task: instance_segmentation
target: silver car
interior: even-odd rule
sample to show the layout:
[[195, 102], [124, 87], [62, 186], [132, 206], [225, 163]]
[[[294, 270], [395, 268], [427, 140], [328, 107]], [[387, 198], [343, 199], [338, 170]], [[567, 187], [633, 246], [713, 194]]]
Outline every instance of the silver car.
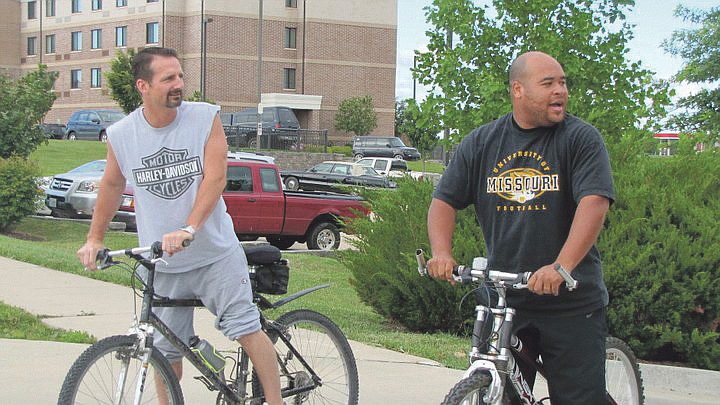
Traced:
[[92, 216], [97, 197], [100, 182], [106, 166], [106, 160], [96, 160], [80, 166], [66, 173], [55, 175], [45, 191], [46, 196], [45, 203], [52, 212], [53, 216], [70, 218], [75, 217], [88, 217]]

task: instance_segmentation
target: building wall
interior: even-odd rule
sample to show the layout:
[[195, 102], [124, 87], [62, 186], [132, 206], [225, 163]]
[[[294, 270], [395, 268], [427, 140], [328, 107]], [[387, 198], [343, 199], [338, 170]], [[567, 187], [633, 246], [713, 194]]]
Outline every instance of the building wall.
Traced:
[[[40, 61], [61, 74], [55, 88], [59, 96], [47, 118], [48, 122], [64, 122], [74, 110], [88, 106], [116, 107], [104, 88], [90, 89], [90, 69], [99, 67], [106, 73], [116, 52], [127, 48], [115, 48], [115, 26], [128, 25], [128, 48], [162, 45], [177, 49], [184, 68], [186, 95], [200, 89], [202, 48], [201, 44], [202, 6], [207, 20], [206, 61], [206, 97], [218, 103], [225, 111], [234, 111], [258, 104], [258, 1], [216, 0], [168, 0], [148, 3], [144, 0], [127, 0], [128, 7], [115, 7], [115, 0], [103, 0], [103, 11], [90, 11], [91, 1], [82, 0], [82, 13], [71, 15], [70, 0], [56, 0], [56, 17], [43, 17], [41, 34], [39, 19], [28, 21], [21, 2], [10, 0], [19, 12], [12, 19], [21, 21], [18, 38], [14, 39], [16, 55], [8, 58], [27, 71], [35, 68]], [[391, 134], [394, 126], [394, 105], [397, 11], [397, 0], [297, 0], [297, 8], [285, 8], [285, 0], [263, 0], [262, 93], [306, 94], [323, 96], [320, 111], [296, 110], [302, 124], [311, 129], [329, 129], [330, 139], [337, 143], [350, 142], [350, 134], [334, 131], [334, 116], [340, 102], [349, 97], [371, 94], [379, 118], [376, 133]], [[154, 21], [160, 24], [159, 44], [145, 44], [145, 24]], [[36, 56], [26, 56], [26, 44], [28, 36], [36, 36], [43, 46], [43, 53]], [[283, 68], [294, 68], [296, 72], [296, 89], [283, 89]], [[284, 48], [284, 32], [286, 27], [296, 28], [296, 49]], [[72, 31], [83, 31], [83, 50], [78, 52], [70, 52]], [[102, 29], [102, 50], [90, 50], [91, 29]], [[70, 89], [70, 73], [71, 69], [81, 69], [83, 78], [80, 89]], [[56, 37], [56, 53], [45, 55], [44, 36], [53, 33]], [[0, 42], [0, 48], [4, 58], [6, 46]]]
[[[3, 10], [0, 14], [0, 74], [6, 74], [13, 78], [17, 78], [20, 74], [20, 52], [21, 48], [20, 39], [21, 11], [21, 3], [16, 0], [0, 0], [0, 9]], [[22, 6], [28, 7], [24, 3]]]

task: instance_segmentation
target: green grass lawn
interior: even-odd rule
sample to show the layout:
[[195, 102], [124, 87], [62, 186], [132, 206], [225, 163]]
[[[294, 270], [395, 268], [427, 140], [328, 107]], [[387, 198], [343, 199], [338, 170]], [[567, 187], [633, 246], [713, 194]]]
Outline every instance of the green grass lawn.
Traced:
[[67, 171], [90, 161], [105, 158], [107, 151], [106, 144], [98, 141], [78, 141], [56, 140], [49, 140], [47, 144], [41, 144], [36, 151], [30, 155], [30, 159], [38, 162], [43, 176], [49, 176], [67, 172]]
[[[302, 254], [285, 254], [290, 263], [291, 271], [289, 294], [321, 283], [329, 283], [333, 286], [305, 296], [267, 315], [274, 317], [291, 309], [308, 308], [322, 313], [334, 320], [350, 339], [435, 360], [445, 365], [461, 368], [466, 366], [465, 352], [470, 346], [470, 339], [443, 334], [419, 334], [407, 332], [397, 325], [388, 322], [359, 300], [358, 296], [350, 284], [351, 272], [335, 259]], [[30, 241], [0, 234], [0, 255], [54, 269], [78, 274], [119, 284], [129, 285], [129, 275], [119, 267], [100, 272], [84, 272], [74, 253], [83, 244], [89, 225], [68, 221], [55, 221], [46, 219], [26, 218], [14, 229], [17, 234], [42, 240]], [[118, 232], [108, 232], [105, 241], [110, 250], [137, 246], [137, 240], [134, 234]], [[9, 335], [25, 333], [21, 330]]]
[[416, 161], [407, 161], [408, 167], [412, 171], [417, 171], [434, 173], [438, 173], [442, 174], [445, 170], [444, 166], [440, 163], [427, 161], [423, 162], [421, 159]]

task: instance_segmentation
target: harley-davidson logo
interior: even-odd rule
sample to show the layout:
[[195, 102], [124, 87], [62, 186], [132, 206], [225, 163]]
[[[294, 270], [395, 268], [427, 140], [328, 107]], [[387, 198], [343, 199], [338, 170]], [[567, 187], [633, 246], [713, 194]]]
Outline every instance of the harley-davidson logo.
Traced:
[[133, 174], [136, 186], [145, 188], [151, 193], [161, 198], [171, 200], [176, 199], [186, 192], [194, 181], [194, 177], [202, 174], [202, 166], [198, 156], [188, 158], [188, 150], [173, 150], [164, 147], [154, 154], [141, 159], [144, 168], [134, 169]]

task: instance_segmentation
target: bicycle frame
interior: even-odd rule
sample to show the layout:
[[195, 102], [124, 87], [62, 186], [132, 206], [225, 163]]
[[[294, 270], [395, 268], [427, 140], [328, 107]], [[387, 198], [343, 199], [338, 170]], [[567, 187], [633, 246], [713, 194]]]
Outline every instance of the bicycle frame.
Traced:
[[[225, 400], [240, 404], [249, 399], [260, 399], [264, 401], [264, 397], [248, 398], [247, 393], [249, 355], [240, 348], [241, 355], [236, 364], [236, 381], [241, 380], [234, 390], [222, 377], [222, 373], [215, 373], [177, 335], [152, 312], [152, 307], [204, 307], [202, 301], [195, 299], [168, 299], [154, 298], [154, 285], [155, 265], [154, 261], [132, 252], [123, 252], [141, 264], [148, 270], [143, 295], [140, 316], [129, 334], [137, 335], [140, 343], [137, 349], [143, 353], [142, 359], [144, 368], [142, 377], [137, 384], [135, 400], [138, 404], [144, 388], [145, 375], [153, 345], [153, 336], [156, 331], [163, 335], [204, 377], [199, 377], [210, 391], [219, 390]], [[304, 387], [288, 388], [283, 389], [281, 393], [283, 398], [312, 390], [321, 385], [322, 380], [285, 335], [281, 327], [271, 321], [266, 320], [261, 311], [260, 318], [262, 329], [268, 334], [281, 340], [310, 375], [313, 383]], [[253, 292], [254, 300], [260, 309], [277, 308], [300, 297], [320, 289], [329, 287], [329, 284], [323, 284], [300, 291], [274, 303]], [[281, 371], [288, 372], [283, 363], [278, 361]], [[121, 376], [127, 373], [121, 371]]]

